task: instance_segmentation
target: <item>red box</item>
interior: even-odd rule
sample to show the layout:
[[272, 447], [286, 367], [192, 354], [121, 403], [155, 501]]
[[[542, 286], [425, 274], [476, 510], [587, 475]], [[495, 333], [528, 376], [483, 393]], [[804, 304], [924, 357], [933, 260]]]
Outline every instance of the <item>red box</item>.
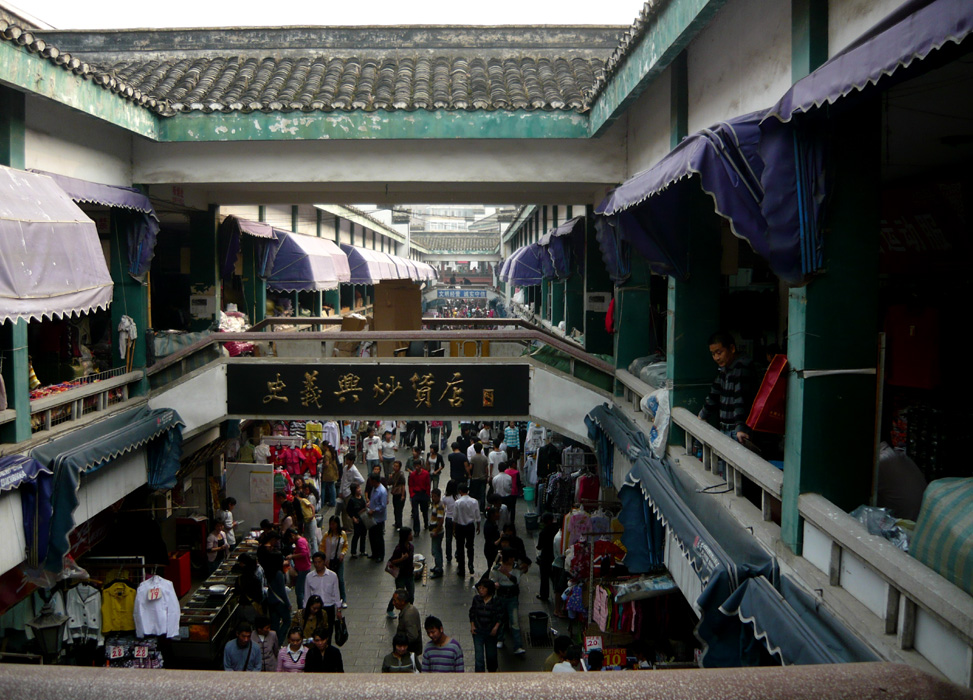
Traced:
[[189, 592], [191, 585], [191, 578], [190, 555], [189, 550], [170, 553], [168, 563], [165, 570], [165, 578], [172, 582], [177, 596], [181, 598]]

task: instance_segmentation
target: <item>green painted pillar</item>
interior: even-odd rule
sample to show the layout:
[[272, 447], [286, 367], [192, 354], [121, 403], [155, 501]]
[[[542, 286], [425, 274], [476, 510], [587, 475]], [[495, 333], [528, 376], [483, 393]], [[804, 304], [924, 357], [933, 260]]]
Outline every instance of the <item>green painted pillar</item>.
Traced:
[[550, 281], [544, 279], [540, 286], [540, 299], [541, 315], [544, 320], [551, 322], [549, 301], [550, 297]]
[[[650, 283], [651, 274], [648, 263], [641, 256], [633, 255], [631, 262], [631, 274], [628, 280], [615, 288], [615, 314], [616, 332], [614, 338], [614, 355], [616, 368], [626, 369], [633, 359], [647, 355], [656, 350], [656, 342], [651, 331], [651, 306]], [[616, 394], [621, 395], [622, 385], [616, 382]]]
[[129, 250], [127, 233], [133, 222], [133, 215], [125, 210], [112, 209], [110, 217], [111, 226], [109, 270], [114, 283], [112, 303], [110, 307], [112, 336], [112, 355], [114, 368], [124, 366], [126, 358], [121, 354], [117, 339], [117, 329], [123, 315], [130, 316], [135, 323], [138, 333], [133, 352], [132, 368], [145, 368], [146, 360], [145, 330], [148, 325], [148, 287], [132, 277], [128, 272]]
[[792, 81], [796, 82], [813, 71], [828, 59], [828, 0], [791, 0], [792, 48]]
[[191, 294], [200, 294], [214, 297], [214, 313], [212, 317], [191, 320], [190, 330], [199, 331], [208, 329], [218, 320], [221, 307], [221, 291], [217, 249], [218, 205], [210, 205], [206, 212], [193, 213], [190, 217], [190, 227], [192, 234], [190, 245], [190, 282]]
[[788, 356], [792, 371], [788, 374], [784, 478], [782, 505], [782, 538], [794, 552], [801, 552], [803, 527], [798, 510], [798, 495], [810, 492], [820, 493], [846, 511], [870, 500], [873, 464], [876, 381], [875, 374], [804, 375], [806, 371], [849, 370], [875, 370], [878, 344], [878, 260], [881, 205], [881, 107], [877, 99], [856, 108], [853, 113], [831, 119], [832, 179], [834, 186], [825, 226], [823, 271], [805, 287], [790, 290], [788, 312]]
[[[717, 367], [709, 355], [708, 338], [720, 328], [720, 295], [721, 227], [719, 219], [708, 196], [700, 190], [695, 190], [688, 204], [689, 211], [684, 218], [688, 224], [690, 270], [688, 280], [682, 280], [669, 276], [667, 310], [667, 374], [673, 385], [670, 397], [671, 405], [683, 407], [696, 414], [701, 409], [703, 400], [717, 372]], [[680, 430], [671, 440], [679, 441]]]
[[[598, 292], [605, 293], [610, 297], [614, 290], [614, 286], [603, 261], [600, 251], [592, 235], [586, 238], [585, 257], [585, 270], [583, 292], [581, 302], [584, 313], [585, 350], [590, 353], [611, 355], [614, 350], [614, 339], [605, 329], [605, 312], [601, 310], [589, 310], [584, 300], [584, 295]], [[593, 208], [588, 206], [587, 219], [587, 230], [592, 233], [595, 229], [590, 223], [593, 219]]]
[[242, 270], [242, 280], [245, 311], [252, 325], [262, 321], [266, 316], [267, 285], [265, 280], [259, 276], [258, 247], [264, 245], [263, 240], [248, 236], [241, 236]]
[[565, 321], [565, 282], [559, 281], [553, 281], [551, 289], [551, 322], [556, 328], [560, 322]]
[[673, 61], [670, 68], [671, 73], [670, 92], [670, 148], [675, 148], [688, 134], [688, 66], [687, 53], [684, 49]]
[[[16, 420], [0, 425], [0, 442], [13, 443], [25, 441], [31, 437], [28, 368], [29, 361], [27, 335], [28, 323], [23, 320], [5, 322], [0, 327], [0, 355], [8, 408], [16, 411]], [[0, 85], [0, 164], [19, 169], [25, 168], [25, 98], [23, 93]]]

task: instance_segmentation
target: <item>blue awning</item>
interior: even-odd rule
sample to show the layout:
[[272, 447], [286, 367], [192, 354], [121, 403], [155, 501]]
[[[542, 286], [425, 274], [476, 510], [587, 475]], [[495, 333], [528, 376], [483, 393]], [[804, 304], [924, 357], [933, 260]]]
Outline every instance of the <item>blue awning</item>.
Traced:
[[[752, 627], [752, 638], [762, 643], [770, 654], [778, 657], [783, 665], [825, 664], [881, 661], [878, 656], [798, 585], [785, 575], [781, 578], [780, 593], [763, 575], [746, 580], [720, 607], [722, 613]], [[751, 638], [748, 633], [740, 642], [745, 645], [750, 645]]]
[[51, 470], [30, 457], [21, 455], [0, 456], [0, 492], [17, 489], [21, 484], [34, 481], [43, 473], [52, 474]]
[[582, 275], [584, 270], [584, 253], [585, 219], [584, 215], [570, 219], [542, 236], [537, 242], [545, 251], [549, 257], [552, 268], [551, 275], [564, 280], [576, 271]]
[[112, 300], [113, 284], [95, 225], [50, 177], [0, 166], [0, 322], [65, 317], [108, 307]]
[[398, 270], [388, 255], [382, 252], [357, 247], [342, 243], [339, 248], [347, 255], [350, 273], [349, 284], [374, 284], [383, 280], [398, 279]]
[[347, 255], [332, 240], [274, 229], [277, 240], [276, 252], [272, 257], [272, 265], [267, 282], [268, 289], [287, 292], [302, 291], [320, 291], [338, 288], [339, 284], [350, 282], [351, 276]]
[[950, 44], [959, 44], [973, 32], [973, 6], [969, 0], [908, 0], [851, 44], [807, 76], [795, 83], [766, 115], [787, 122], [795, 116], [835, 102], [840, 99], [887, 79], [900, 69], [905, 68]]
[[255, 255], [257, 262], [257, 275], [266, 278], [272, 265], [271, 249], [276, 250], [276, 237], [270, 224], [243, 219], [234, 215], [229, 215], [224, 218], [219, 227], [220, 234], [226, 237], [226, 253], [222, 269], [223, 278], [228, 278], [233, 274], [241, 244], [241, 235], [247, 235], [261, 240], [257, 245]]
[[[49, 500], [39, 499], [36, 504], [39, 524], [49, 520], [49, 527], [37, 528], [36, 539], [32, 531], [27, 532], [30, 558], [43, 563], [45, 569], [60, 572], [64, 555], [69, 551], [69, 534], [75, 528], [74, 513], [79, 504], [77, 492], [80, 487], [82, 474], [94, 472], [125, 454], [151, 443], [148, 464], [147, 480], [151, 488], [159, 489], [172, 488], [179, 466], [182, 421], [178, 413], [170, 409], [151, 409], [145, 406], [118, 414], [76, 430], [31, 450], [28, 455], [53, 473], [53, 487]], [[165, 439], [155, 440], [164, 435]]]
[[160, 222], [148, 197], [136, 188], [115, 186], [91, 182], [54, 173], [37, 170], [32, 171], [52, 178], [76, 203], [98, 204], [105, 207], [126, 209], [132, 212], [132, 219], [124, 223], [129, 249], [129, 275], [142, 281], [150, 268], [160, 228]]
[[537, 243], [533, 243], [521, 247], [510, 256], [501, 270], [501, 280], [517, 286], [524, 286], [539, 285], [544, 278], [543, 273], [542, 255], [546, 255]]

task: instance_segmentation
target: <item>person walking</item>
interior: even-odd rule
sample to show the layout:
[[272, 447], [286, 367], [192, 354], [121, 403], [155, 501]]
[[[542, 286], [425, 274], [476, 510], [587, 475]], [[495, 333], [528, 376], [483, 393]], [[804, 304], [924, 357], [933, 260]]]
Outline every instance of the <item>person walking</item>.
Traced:
[[339, 480], [338, 467], [334, 450], [330, 445], [326, 444], [322, 454], [321, 481], [322, 488], [321, 495], [321, 503], [328, 506], [335, 507], [337, 503], [337, 485]]
[[368, 501], [368, 511], [375, 524], [369, 528], [369, 536], [372, 560], [376, 562], [383, 562], [385, 558], [385, 547], [384, 538], [385, 524], [387, 519], [388, 493], [385, 487], [381, 482], [381, 478], [379, 474], [372, 473], [369, 478], [369, 482], [372, 487], [372, 491]]
[[510, 494], [506, 497], [505, 502], [508, 507], [510, 516], [510, 522], [516, 522], [516, 509], [517, 501], [522, 492], [522, 481], [520, 473], [515, 462], [511, 460], [507, 462], [507, 467], [505, 472], [510, 478]]
[[474, 576], [474, 536], [480, 533], [480, 511], [478, 502], [469, 496], [469, 487], [465, 481], [458, 486], [459, 496], [454, 505], [454, 531], [456, 535], [457, 559], [459, 569], [458, 574], [461, 578], [465, 576], [465, 571], [463, 554], [465, 547], [470, 577]]
[[453, 519], [455, 502], [458, 496], [457, 491], [457, 482], [450, 480], [447, 483], [443, 498], [443, 503], [445, 514], [444, 524], [446, 548], [446, 564], [450, 565], [453, 557], [454, 523]]
[[398, 633], [393, 636], [392, 643], [393, 651], [384, 657], [381, 670], [382, 673], [420, 673], [420, 664], [418, 659], [418, 655], [409, 651], [409, 640], [404, 634]]
[[352, 523], [353, 533], [351, 544], [351, 558], [366, 557], [366, 540], [367, 528], [361, 516], [363, 511], [367, 511], [366, 502], [361, 492], [361, 484], [355, 483], [352, 487], [351, 494], [346, 503], [346, 514]]
[[262, 670], [266, 672], [275, 671], [277, 659], [280, 648], [277, 635], [271, 628], [271, 622], [268, 616], [262, 615], [258, 615], [255, 620], [254, 625], [254, 640], [260, 647], [262, 658]]
[[381, 457], [384, 475], [388, 478], [391, 475], [394, 461], [396, 456], [397, 444], [391, 432], [386, 431], [383, 436], [381, 443]]
[[473, 637], [475, 656], [475, 672], [480, 673], [487, 671], [496, 672], [498, 668], [498, 659], [496, 642], [504, 615], [504, 610], [495, 597], [495, 585], [493, 581], [488, 579], [483, 579], [476, 584], [477, 593], [474, 597], [470, 607], [469, 614], [471, 633]]
[[515, 421], [509, 421], [507, 426], [504, 430], [504, 442], [509, 460], [513, 460], [516, 466], [519, 458], [520, 444], [520, 432]]
[[416, 607], [409, 599], [409, 595], [407, 589], [397, 589], [393, 595], [393, 604], [395, 609], [399, 611], [399, 621], [395, 634], [404, 636], [408, 643], [408, 650], [418, 656], [422, 650], [420, 615]]
[[367, 467], [369, 471], [381, 463], [381, 453], [382, 439], [375, 435], [374, 428], [368, 428], [366, 436], [362, 443], [362, 448], [364, 452]]
[[473, 455], [469, 458], [470, 468], [470, 495], [477, 501], [482, 512], [485, 508], [486, 502], [487, 481], [489, 469], [489, 461], [487, 456], [483, 452], [483, 445], [479, 442], [475, 442], [472, 446]]
[[262, 671], [262, 653], [260, 648], [252, 639], [252, 626], [246, 620], [237, 624], [235, 637], [227, 642], [224, 648], [223, 659], [223, 665], [224, 671], [235, 671], [258, 672]]
[[[342, 617], [343, 600], [340, 594], [340, 584], [336, 573], [327, 567], [326, 555], [319, 551], [312, 556], [313, 571], [307, 576], [306, 587], [307, 594], [319, 596], [322, 602], [322, 609], [327, 615], [327, 620], [323, 626], [327, 629], [329, 638], [332, 632], [335, 620]], [[306, 635], [307, 639], [311, 635]]]
[[490, 577], [497, 585], [497, 596], [505, 611], [504, 622], [497, 643], [498, 648], [502, 646], [503, 635], [506, 630], [510, 631], [515, 648], [514, 654], [519, 656], [525, 654], [520, 628], [519, 615], [519, 607], [520, 579], [523, 573], [517, 565], [516, 553], [511, 548], [505, 548], [501, 552], [499, 561], [490, 573]]
[[544, 513], [541, 518], [542, 528], [539, 534], [537, 544], [538, 555], [537, 560], [540, 572], [539, 591], [536, 598], [544, 602], [549, 602], [549, 593], [554, 557], [554, 540], [559, 530], [552, 513]]
[[434, 616], [429, 616], [425, 619], [424, 626], [429, 639], [424, 648], [422, 658], [422, 672], [452, 672], [461, 673], [465, 672], [463, 652], [459, 642], [445, 634], [441, 620]]
[[330, 629], [333, 620], [324, 609], [322, 598], [316, 595], [309, 595], [306, 606], [296, 612], [291, 621], [289, 636], [298, 631], [301, 641], [310, 640], [315, 630], [319, 628]]
[[321, 550], [325, 556], [327, 568], [334, 572], [338, 576], [339, 591], [342, 602], [342, 607], [347, 607], [347, 600], [344, 579], [344, 560], [349, 548], [348, 538], [345, 532], [341, 527], [339, 518], [333, 515], [329, 520], [327, 532], [323, 540]]
[[443, 543], [445, 531], [445, 508], [442, 502], [441, 490], [436, 488], [431, 490], [431, 502], [429, 512], [429, 528], [434, 565], [430, 573], [430, 578], [438, 578], [444, 576], [443, 559]]
[[352, 486], [355, 484], [364, 485], [365, 480], [358, 469], [355, 464], [355, 456], [353, 452], [349, 452], [344, 455], [344, 467], [339, 482], [338, 491], [339, 499], [336, 509], [336, 515], [340, 515], [344, 517], [344, 525], [346, 530], [352, 529], [350, 519], [348, 513], [347, 503], [352, 494]]
[[287, 540], [292, 548], [292, 553], [285, 558], [295, 569], [297, 573], [294, 587], [298, 608], [304, 608], [305, 584], [308, 575], [312, 568], [310, 550], [306, 538], [298, 534], [297, 530], [293, 528], [287, 531]]
[[429, 526], [429, 507], [431, 487], [431, 477], [420, 459], [415, 464], [415, 469], [409, 476], [409, 487], [412, 515], [412, 523], [415, 536], [421, 533], [419, 516], [421, 511], [424, 527], [428, 532]]
[[[409, 603], [414, 599], [415, 586], [414, 579], [414, 570], [413, 566], [414, 556], [413, 536], [410, 528], [406, 527], [399, 530], [399, 540], [397, 545], [394, 549], [388, 563], [390, 566], [397, 567], [398, 572], [395, 578], [395, 589], [407, 591]], [[388, 600], [387, 613], [388, 618], [394, 618], [393, 606], [395, 594]]]
[[265, 608], [279, 639], [286, 638], [291, 616], [291, 609], [286, 590], [285, 576], [283, 571], [284, 559], [278, 548], [280, 536], [276, 530], [268, 529], [261, 535], [257, 558], [267, 583], [267, 597], [265, 603]]
[[388, 483], [392, 501], [394, 517], [394, 526], [397, 531], [402, 528], [402, 518], [406, 497], [406, 477], [402, 469], [402, 463], [398, 460], [393, 460], [391, 467], [391, 473], [388, 477]]
[[308, 651], [304, 669], [304, 673], [344, 673], [342, 656], [339, 650], [331, 645], [329, 636], [326, 630], [318, 628], [313, 634], [311, 647]]
[[440, 488], [440, 476], [445, 468], [445, 463], [442, 456], [439, 452], [438, 444], [435, 442], [429, 446], [431, 447], [427, 456], [427, 469], [430, 473], [432, 488]]
[[308, 651], [303, 642], [304, 638], [302, 632], [299, 628], [295, 627], [290, 630], [288, 640], [288, 645], [280, 649], [278, 655], [276, 669], [277, 672], [284, 672], [299, 673], [303, 672]]

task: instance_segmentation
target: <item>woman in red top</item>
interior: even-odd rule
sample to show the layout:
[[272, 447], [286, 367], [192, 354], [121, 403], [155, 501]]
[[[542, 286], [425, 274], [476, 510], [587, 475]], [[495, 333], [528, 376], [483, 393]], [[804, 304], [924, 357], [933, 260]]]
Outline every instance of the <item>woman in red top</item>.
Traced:
[[298, 607], [303, 608], [304, 604], [305, 581], [312, 567], [309, 547], [306, 539], [299, 535], [298, 531], [293, 528], [287, 531], [288, 542], [293, 546], [293, 552], [285, 558], [292, 563], [297, 573], [295, 585], [295, 591]]

